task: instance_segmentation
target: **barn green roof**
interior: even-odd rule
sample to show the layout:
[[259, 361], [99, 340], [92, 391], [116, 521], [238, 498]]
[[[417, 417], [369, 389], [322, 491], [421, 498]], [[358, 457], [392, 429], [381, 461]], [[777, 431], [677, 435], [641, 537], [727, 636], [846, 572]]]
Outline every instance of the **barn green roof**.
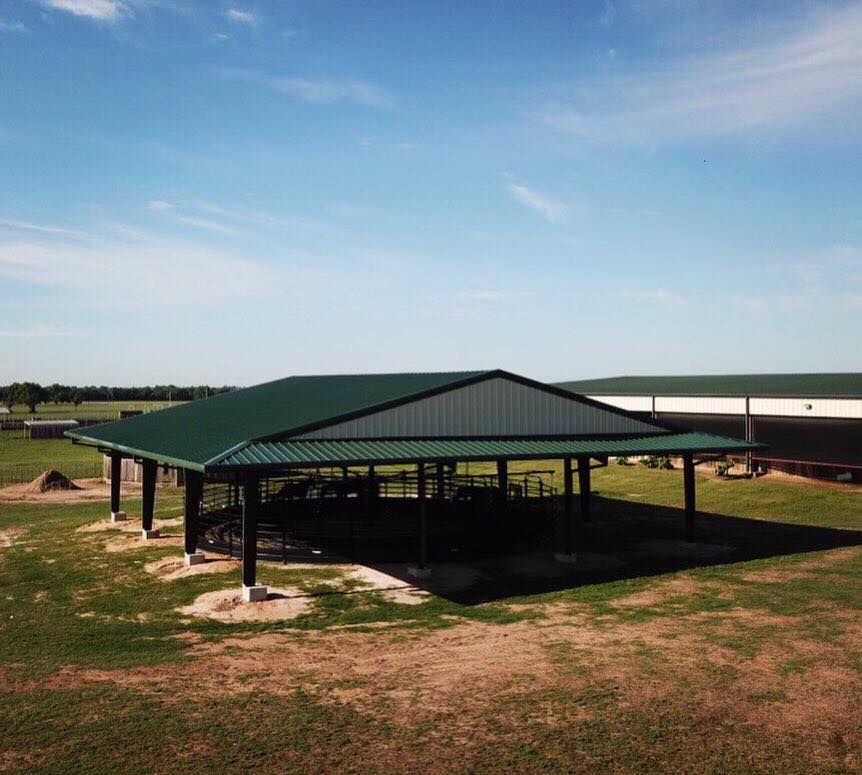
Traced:
[[301, 434], [493, 378], [501, 377], [615, 414], [630, 414], [561, 389], [499, 370], [464, 372], [313, 376], [290, 377], [161, 410], [87, 428], [67, 431], [65, 435], [79, 442], [136, 457], [147, 458], [201, 471], [252, 467], [313, 465], [457, 459], [534, 458], [560, 456], [740, 451], [759, 447], [742, 441], [703, 434], [676, 434], [655, 423], [644, 432], [588, 438], [473, 438], [395, 439], [312, 441], [295, 439]]
[[294, 376], [222, 394], [149, 413], [66, 433], [69, 438], [140, 456], [158, 456], [159, 460], [180, 465], [203, 466], [212, 459], [222, 456], [233, 448], [259, 438], [303, 432], [318, 426], [350, 417], [367, 410], [384, 408], [490, 376], [497, 372], [464, 372], [305, 376]]
[[820, 373], [816, 374], [752, 374], [730, 375], [658, 376], [625, 376], [561, 382], [556, 386], [575, 393], [594, 396], [611, 395], [684, 396], [729, 396], [858, 398], [862, 396], [862, 373]]

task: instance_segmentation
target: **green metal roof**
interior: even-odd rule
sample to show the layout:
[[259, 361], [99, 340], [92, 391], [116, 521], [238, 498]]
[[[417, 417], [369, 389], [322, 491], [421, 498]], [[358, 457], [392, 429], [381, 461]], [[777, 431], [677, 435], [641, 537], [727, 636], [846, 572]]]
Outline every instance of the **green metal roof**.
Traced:
[[706, 433], [691, 432], [610, 439], [566, 440], [366, 440], [258, 442], [247, 446], [211, 463], [206, 470], [273, 467], [296, 467], [329, 465], [450, 461], [476, 461], [501, 459], [538, 459], [585, 456], [596, 457], [631, 455], [698, 453], [723, 453], [762, 449], [762, 445]]
[[66, 433], [68, 437], [90, 444], [202, 470], [209, 460], [223, 456], [234, 448], [260, 438], [295, 433], [340, 420], [371, 409], [376, 410], [498, 374], [498, 372], [461, 372], [314, 376], [296, 376], [274, 381], [161, 410]]
[[862, 373], [823, 373], [819, 374], [758, 374], [736, 375], [662, 376], [629, 376], [561, 382], [555, 385], [578, 394], [594, 396], [609, 395], [715, 396], [809, 397], [826, 397], [843, 398], [862, 397]]

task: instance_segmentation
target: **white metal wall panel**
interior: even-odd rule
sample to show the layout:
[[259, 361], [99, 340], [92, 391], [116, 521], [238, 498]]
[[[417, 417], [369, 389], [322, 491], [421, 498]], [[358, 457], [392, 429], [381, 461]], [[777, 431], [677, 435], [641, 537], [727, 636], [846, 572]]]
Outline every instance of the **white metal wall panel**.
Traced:
[[862, 400], [856, 399], [782, 398], [750, 398], [750, 411], [752, 415], [773, 416], [862, 419]]
[[[862, 399], [785, 398], [751, 397], [749, 407], [751, 415], [770, 416], [807, 417], [847, 419], [862, 419]], [[736, 415], [745, 415], [745, 397], [657, 396], [655, 406], [657, 413]], [[651, 411], [653, 399], [649, 396], [617, 396], [595, 396], [594, 399], [628, 411]]]
[[719, 397], [673, 396], [665, 397], [657, 396], [656, 400], [656, 412], [704, 414], [745, 414], [745, 397]]
[[588, 434], [640, 433], [658, 430], [654, 425], [503, 378], [494, 378], [308, 433], [296, 438], [309, 439], [517, 436], [526, 435], [546, 436]]
[[648, 396], [635, 396], [615, 395], [613, 396], [605, 395], [603, 396], [587, 396], [592, 399], [627, 411], [649, 412], [652, 411], [652, 397]]

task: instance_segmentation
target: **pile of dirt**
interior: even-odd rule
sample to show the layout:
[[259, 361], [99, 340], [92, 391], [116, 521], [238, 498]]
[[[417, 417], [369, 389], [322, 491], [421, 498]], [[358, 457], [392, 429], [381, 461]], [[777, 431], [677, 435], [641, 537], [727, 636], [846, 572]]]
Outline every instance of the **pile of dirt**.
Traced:
[[301, 590], [290, 588], [269, 588], [267, 599], [257, 603], [246, 603], [242, 601], [239, 588], [203, 593], [190, 605], [174, 609], [183, 615], [207, 618], [225, 622], [263, 622], [293, 619], [307, 612], [312, 606], [312, 598]]
[[62, 491], [79, 490], [81, 488], [64, 475], [56, 470], [52, 469], [44, 472], [23, 488], [24, 492], [38, 494], [53, 491]]

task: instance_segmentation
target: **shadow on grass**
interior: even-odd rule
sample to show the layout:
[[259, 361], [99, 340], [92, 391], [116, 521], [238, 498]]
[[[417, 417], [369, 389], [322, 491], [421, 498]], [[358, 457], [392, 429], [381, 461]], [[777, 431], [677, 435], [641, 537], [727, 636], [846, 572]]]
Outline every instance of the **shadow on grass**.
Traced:
[[409, 576], [405, 562], [389, 562], [368, 558], [368, 565], [460, 604], [479, 604], [507, 598], [549, 593], [581, 586], [662, 574], [677, 571], [858, 545], [862, 544], [862, 531], [793, 524], [698, 512], [696, 538], [692, 543], [683, 540], [684, 513], [682, 509], [635, 503], [595, 496], [593, 503], [593, 520], [578, 525], [576, 535], [577, 563], [569, 564], [554, 561], [554, 537], [546, 534], [530, 547], [497, 541], [494, 551], [483, 557], [464, 555], [432, 541], [430, 551], [431, 579], [418, 581]]

